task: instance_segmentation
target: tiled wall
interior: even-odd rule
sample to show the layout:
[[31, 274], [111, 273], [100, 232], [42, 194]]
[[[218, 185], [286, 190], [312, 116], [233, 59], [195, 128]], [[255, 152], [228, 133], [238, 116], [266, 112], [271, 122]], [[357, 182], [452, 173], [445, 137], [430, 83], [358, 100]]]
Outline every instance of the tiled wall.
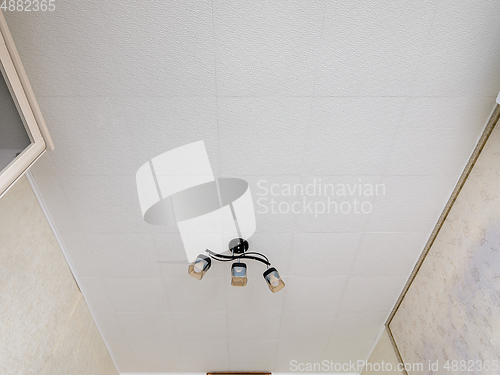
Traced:
[[398, 371], [398, 366], [400, 363], [388, 333], [385, 329], [372, 353], [364, 370], [360, 375], [384, 375], [388, 374], [397, 375], [405, 375], [403, 371]]
[[117, 373], [111, 359], [79, 290], [76, 285], [63, 255], [26, 178], [22, 177], [0, 201], [0, 373], [5, 375], [18, 374], [110, 375]]
[[[500, 362], [500, 157], [500, 125], [496, 125], [462, 189], [422, 265], [389, 326], [404, 362], [424, 364], [424, 371], [408, 371], [409, 375], [420, 374], [499, 374], [500, 369], [494, 370], [493, 360]], [[449, 362], [449, 369], [445, 368], [447, 360], [459, 362]]]

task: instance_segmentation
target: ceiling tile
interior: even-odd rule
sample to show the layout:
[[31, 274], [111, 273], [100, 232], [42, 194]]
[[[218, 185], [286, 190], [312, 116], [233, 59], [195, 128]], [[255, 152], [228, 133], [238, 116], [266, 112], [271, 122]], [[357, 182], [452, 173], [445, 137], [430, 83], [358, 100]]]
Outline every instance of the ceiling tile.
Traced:
[[80, 229], [92, 233], [140, 233], [158, 229], [143, 220], [140, 208], [135, 185], [135, 176], [75, 176], [70, 179], [64, 179], [62, 184], [64, 193], [67, 197], [71, 210], [78, 213]]
[[175, 341], [177, 338], [171, 314], [167, 313], [118, 313], [116, 316], [123, 330], [126, 337], [130, 342], [135, 341]]
[[133, 355], [138, 366], [142, 371], [147, 373], [152, 372], [179, 372], [181, 365], [181, 361], [179, 352], [179, 348], [176, 341], [130, 341], [129, 345], [130, 345]]
[[351, 272], [352, 275], [363, 276], [375, 276], [384, 274], [387, 275], [409, 277], [411, 272], [424, 248], [429, 237], [428, 233], [401, 232], [399, 233], [364, 233]]
[[225, 283], [230, 283], [229, 278], [215, 277], [209, 273], [201, 280], [197, 280], [188, 276], [186, 271], [186, 275], [182, 278], [176, 279], [169, 278], [165, 280], [165, 287], [168, 292], [170, 311], [175, 312], [191, 312], [194, 310], [200, 312], [226, 312], [226, 306]]
[[458, 179], [456, 175], [443, 175], [439, 176], [386, 176], [379, 182], [385, 186], [385, 193], [378, 196], [373, 206], [365, 231], [374, 232], [417, 232], [430, 233], [435, 225]]
[[362, 312], [357, 312], [341, 313], [337, 314], [335, 324], [330, 338], [330, 342], [333, 346], [335, 341], [366, 340], [373, 342], [381, 331], [386, 320], [390, 312], [382, 312], [372, 311], [368, 312], [364, 311]]
[[227, 312], [234, 312], [259, 313], [265, 311], [272, 314], [281, 312], [283, 310], [284, 294], [284, 289], [276, 293], [272, 293], [268, 287], [266, 282], [262, 276], [260, 279], [250, 279], [245, 287], [241, 288], [231, 286], [229, 277], [225, 279], [227, 304]]
[[320, 272], [324, 272], [324, 269], [319, 269], [320, 265], [327, 265], [327, 276], [344, 276], [348, 275], [355, 257], [356, 253], [361, 237], [361, 233], [298, 233], [294, 235], [293, 249], [290, 263], [289, 274], [294, 276], [309, 277], [318, 277]]
[[133, 372], [139, 372], [141, 368], [137, 364], [134, 358], [133, 353], [128, 342], [124, 340], [116, 341], [118, 340], [106, 340], [108, 349], [114, 361], [117, 365], [117, 369], [120, 373]]
[[381, 311], [387, 311], [388, 307], [392, 308], [396, 302], [407, 280], [407, 276], [392, 276], [378, 275], [370, 277], [358, 276], [349, 277], [345, 290], [341, 305], [340, 312], [355, 312], [370, 311], [374, 312]]
[[228, 340], [210, 340], [206, 341], [196, 340], [194, 341], [181, 341], [179, 345], [181, 353], [181, 357], [184, 364], [188, 364], [192, 365], [193, 371], [201, 371], [199, 369], [203, 369], [212, 368], [216, 366], [218, 370], [216, 371], [223, 371], [229, 368]]
[[92, 316], [98, 326], [100, 332], [107, 342], [112, 341], [122, 341], [127, 340], [126, 334], [119, 321], [116, 314], [108, 312], [104, 313], [100, 312], [93, 312]]
[[59, 236], [64, 246], [63, 250], [67, 255], [72, 265], [72, 270], [79, 278], [84, 277], [99, 277], [99, 272], [95, 262], [91, 255], [90, 249], [85, 239], [85, 234], [79, 232], [75, 233], [71, 232], [65, 232]]
[[143, 277], [141, 278], [102, 278], [104, 285], [113, 306], [115, 312], [138, 312], [142, 313], [153, 312], [164, 312], [169, 311], [168, 303], [163, 281], [161, 277]]
[[500, 85], [500, 77], [497, 73], [500, 69], [500, 44], [492, 40], [498, 40], [500, 34], [498, 30], [498, 18], [500, 14], [500, 4], [496, 2], [473, 2], [457, 7], [455, 2], [447, 0], [440, 2], [436, 13], [426, 49], [422, 52], [421, 65], [415, 80], [414, 96], [497, 96]]
[[282, 319], [280, 333], [280, 340], [309, 340], [313, 336], [318, 342], [328, 340], [335, 319], [336, 313], [328, 312], [291, 312], [285, 311], [282, 316]]
[[396, 96], [407, 95], [411, 89], [421, 55], [426, 45], [438, 2], [437, 0], [431, 0], [419, 4], [408, 1], [397, 3], [386, 1], [374, 3], [366, 2], [329, 2], [326, 9], [321, 52], [318, 69], [315, 94], [322, 96]]
[[453, 128], [434, 128], [420, 127], [422, 128], [402, 129], [397, 135], [395, 141], [387, 166], [386, 173], [392, 175], [436, 175], [447, 174], [455, 176], [459, 176], [464, 169], [473, 150], [477, 142], [476, 137], [471, 137], [468, 132], [458, 132]]
[[80, 218], [77, 212], [74, 212], [70, 204], [70, 198], [66, 196], [63, 187], [63, 180], [53, 176], [39, 175], [33, 175], [37, 188], [43, 198], [43, 201], [49, 213], [51, 218], [57, 227], [58, 234], [69, 232], [70, 233], [77, 233], [82, 231], [81, 222]]
[[[327, 273], [317, 277], [298, 277], [290, 276], [286, 280], [284, 311], [302, 311], [335, 312], [339, 310], [345, 286], [348, 276], [332, 277], [328, 271]], [[325, 272], [325, 268], [323, 263], [322, 271]], [[322, 272], [318, 272], [320, 275]]]
[[[201, 309], [197, 306], [193, 312], [181, 312], [171, 313], [173, 320], [178, 341], [187, 341], [200, 340], [204, 341], [215, 340], [228, 340], [227, 317], [225, 312], [200, 312]], [[199, 305], [197, 301], [193, 299], [192, 301], [193, 305]]]
[[309, 120], [310, 98], [297, 97], [245, 98], [218, 98], [218, 114], [221, 172], [225, 176], [251, 175], [256, 176], [267, 176], [292, 175], [297, 173], [302, 164], [306, 131]]
[[146, 275], [149, 277], [160, 277], [159, 257], [151, 234], [145, 233], [129, 233], [126, 237], [123, 233], [118, 234], [110, 233], [94, 233], [86, 235], [86, 243], [98, 270], [101, 277], [142, 277]]
[[228, 342], [230, 363], [241, 364], [245, 363], [249, 364], [253, 361], [257, 365], [264, 362], [266, 364], [271, 363], [275, 360], [278, 341], [270, 341], [263, 338], [256, 340], [250, 340], [243, 336], [236, 340]]
[[281, 2], [257, 1], [241, 1], [237, 3], [225, 0], [216, 0], [214, 4], [214, 20], [216, 47], [217, 93], [222, 96], [289, 95], [312, 95], [324, 14], [325, 1], [316, 0], [305, 3], [301, 1], [288, 1], [285, 8]]
[[290, 204], [297, 206], [294, 227], [297, 232], [362, 232], [373, 209], [377, 194], [382, 194], [383, 188], [378, 189], [381, 176], [308, 176], [302, 177], [301, 184], [303, 192], [297, 188], [297, 195]]
[[[131, 3], [111, 1], [97, 4], [80, 3], [75, 6], [58, 5], [56, 13], [49, 12], [42, 17], [38, 14], [8, 14], [8, 22], [21, 57], [37, 97], [46, 96], [125, 96], [215, 95], [215, 82], [212, 7], [210, 2], [186, 1], [149, 1], [147, 8]], [[20, 26], [27, 21], [29, 28]], [[59, 62], [54, 70], [54, 61]]]
[[264, 233], [280, 233], [293, 232], [293, 223], [296, 215], [289, 208], [296, 198], [292, 196], [282, 194], [282, 189], [296, 184], [300, 184], [300, 177], [298, 174], [294, 176], [270, 175], [253, 176], [239, 175], [237, 176], [248, 182], [254, 204], [256, 220], [256, 235]]
[[396, 132], [399, 126], [405, 103], [405, 98], [399, 97], [365, 97], [361, 98], [349, 97], [345, 98], [330, 97], [326, 98], [314, 98], [311, 111], [311, 119], [307, 135], [307, 147], [302, 171], [309, 176], [320, 175], [378, 175], [382, 173]]
[[[328, 370], [332, 370], [335, 371], [339, 369], [343, 370], [346, 369], [350, 371], [353, 370], [362, 370], [362, 367], [357, 368], [358, 362], [356, 361], [366, 361], [374, 345], [374, 340], [367, 340], [345, 341], [332, 340], [328, 344], [325, 351], [324, 358], [329, 361]], [[354, 362], [355, 367], [351, 367]]]
[[280, 340], [278, 345], [275, 371], [284, 372], [291, 372], [292, 368], [290, 367], [291, 361], [296, 361], [299, 363], [305, 363], [320, 362], [324, 359], [323, 354], [327, 344], [327, 341], [323, 340], [309, 340], [305, 339], [303, 340]]
[[[214, 172], [218, 172], [218, 149], [216, 107], [215, 98], [189, 97], [185, 98], [173, 97], [143, 97], [139, 98], [99, 97], [40, 97], [40, 105], [46, 115], [46, 121], [51, 124], [51, 135], [57, 148], [49, 154], [56, 174], [60, 176], [91, 175], [112, 175], [116, 174], [134, 176], [141, 165], [156, 156], [181, 146], [200, 140], [204, 141]], [[68, 122], [74, 126], [68, 127]]]
[[259, 312], [253, 312], [235, 311], [227, 313], [228, 339], [233, 341], [242, 340], [278, 340], [282, 314], [278, 312], [260, 310]]
[[78, 284], [85, 298], [85, 300], [90, 310], [93, 315], [102, 313], [105, 314], [110, 314], [114, 312], [114, 309], [109, 295], [107, 291], [101, 278], [82, 277], [78, 279]]

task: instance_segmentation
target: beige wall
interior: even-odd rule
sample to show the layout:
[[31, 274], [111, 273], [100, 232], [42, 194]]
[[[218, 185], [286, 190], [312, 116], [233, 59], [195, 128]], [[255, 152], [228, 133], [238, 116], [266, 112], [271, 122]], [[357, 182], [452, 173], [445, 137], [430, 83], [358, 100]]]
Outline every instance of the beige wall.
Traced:
[[393, 345], [390, 339], [388, 332], [384, 330], [379, 340], [368, 361], [368, 363], [361, 375], [405, 375], [403, 371], [398, 371], [399, 361]]
[[[390, 324], [391, 330], [404, 362], [424, 363], [424, 372], [408, 371], [409, 374], [499, 374], [500, 370], [484, 370], [484, 361], [500, 360], [500, 153], [500, 126], [496, 125], [456, 200], [421, 267]], [[443, 367], [447, 360], [465, 361], [466, 367], [447, 370]], [[429, 369], [429, 362], [438, 364], [437, 370]]]
[[100, 375], [117, 374], [108, 352], [98, 332], [83, 298], [73, 278], [63, 255], [26, 178], [22, 177], [0, 201], [0, 370], [1, 374]]

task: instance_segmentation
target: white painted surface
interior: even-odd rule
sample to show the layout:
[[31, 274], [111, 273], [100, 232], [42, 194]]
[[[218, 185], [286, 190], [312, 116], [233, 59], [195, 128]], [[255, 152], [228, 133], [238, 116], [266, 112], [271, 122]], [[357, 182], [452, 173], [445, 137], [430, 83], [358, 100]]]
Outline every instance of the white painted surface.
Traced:
[[[491, 1], [457, 4], [449, 1], [360, 3], [324, 1], [150, 1], [146, 3], [112, 0], [104, 2], [59, 3], [56, 12], [40, 14], [5, 14], [57, 148], [42, 159], [31, 170], [63, 241], [94, 315], [121, 372], [241, 370], [290, 372], [290, 359], [305, 361], [366, 359], [382, 325], [397, 298], [491, 113], [500, 84], [500, 35], [497, 31], [500, 3]], [[167, 151], [203, 139], [215, 177], [241, 177], [249, 183], [255, 203], [257, 230], [251, 241], [253, 248], [268, 255], [288, 284], [279, 294], [270, 293], [262, 277], [265, 266], [248, 262], [249, 283], [245, 288], [230, 287], [229, 267], [216, 263], [201, 282], [188, 277], [183, 247], [177, 227], [155, 227], [143, 222], [135, 185], [135, 172], [148, 160]], [[374, 205], [371, 214], [352, 214], [270, 213], [271, 197], [290, 205], [305, 197], [261, 195], [273, 185], [311, 184], [315, 180], [335, 184], [385, 184], [385, 194], [367, 199]], [[233, 348], [235, 344], [253, 354], [246, 358]], [[255, 340], [265, 340], [260, 350]], [[338, 202], [353, 198], [337, 196]]]

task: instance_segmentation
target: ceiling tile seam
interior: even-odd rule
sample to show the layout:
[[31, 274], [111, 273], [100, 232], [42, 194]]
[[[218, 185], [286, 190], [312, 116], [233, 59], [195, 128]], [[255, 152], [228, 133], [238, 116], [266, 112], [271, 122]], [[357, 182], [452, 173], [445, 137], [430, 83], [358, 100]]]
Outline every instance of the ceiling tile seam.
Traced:
[[440, 7], [442, 2], [438, 0], [436, 6], [432, 20], [430, 25], [426, 33], [425, 43], [422, 47], [422, 52], [419, 57], [419, 61], [416, 64], [416, 69], [414, 70], [412, 79], [410, 87], [410, 95], [407, 97], [412, 97], [413, 89], [416, 83], [417, 77], [421, 76], [421, 72], [423, 68], [424, 64], [423, 65], [424, 58], [427, 54], [428, 49], [431, 43], [431, 36], [434, 29], [434, 24]]
[[180, 350], [179, 343], [179, 339], [172, 314], [171, 298], [170, 297], [168, 293], [168, 289], [166, 285], [165, 284], [165, 279], [163, 276], [163, 271], [162, 273], [160, 268], [160, 275], [162, 280], [162, 284], [167, 301], [168, 307], [168, 313], [170, 320], [171, 323], [174, 330], [174, 333], [178, 349]]
[[388, 151], [383, 164], [383, 169], [381, 175], [381, 182], [386, 175], [390, 160], [395, 148], [397, 138], [401, 132], [403, 121], [405, 117], [410, 99], [409, 97], [405, 97], [404, 103], [398, 120], [397, 130], [393, 133], [392, 137]]
[[[222, 172], [221, 161], [221, 138], [220, 134], [219, 113], [219, 99], [217, 73], [217, 45], [215, 25], [214, 2], [215, 1], [211, 0], [211, 12], [212, 32], [212, 36], [214, 64], [214, 73], [215, 95], [215, 114], [216, 118], [217, 138], [217, 142], [218, 146], [217, 155], [218, 159], [217, 162], [219, 174]], [[221, 202], [220, 191], [218, 187], [217, 188], [219, 196], [219, 202]], [[227, 309], [227, 300], [226, 302], [226, 311]]]
[[[327, 6], [327, 2], [324, 2], [323, 7], [323, 14], [322, 21], [321, 30], [319, 38], [319, 45], [317, 50], [312, 92], [310, 97], [309, 110], [307, 116], [307, 122], [305, 125], [305, 135], [303, 141], [303, 146], [301, 152], [302, 157], [302, 161], [300, 168], [300, 173], [299, 178], [302, 180], [305, 169], [304, 162], [305, 164], [306, 157], [308, 150], [308, 142], [310, 138], [311, 125], [312, 119], [312, 113], [314, 102], [314, 94], [316, 90], [316, 86], [317, 78], [319, 67], [320, 55], [322, 51], [323, 40], [326, 12]], [[296, 227], [297, 217], [294, 217], [292, 227], [295, 233]]]

